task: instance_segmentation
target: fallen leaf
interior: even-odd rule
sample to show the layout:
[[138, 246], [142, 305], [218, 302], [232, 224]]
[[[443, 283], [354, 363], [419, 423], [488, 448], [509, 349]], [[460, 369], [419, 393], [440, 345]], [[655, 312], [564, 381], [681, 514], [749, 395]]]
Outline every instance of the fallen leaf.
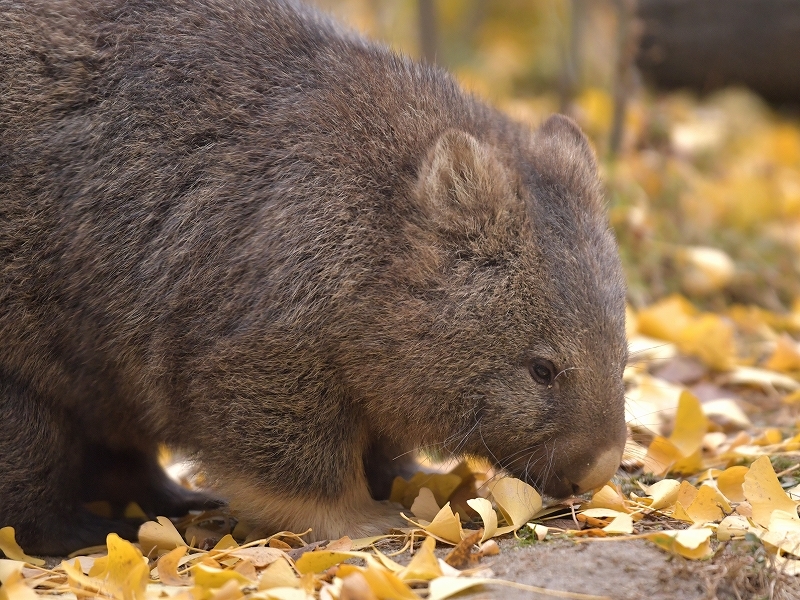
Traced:
[[282, 558], [275, 561], [262, 571], [259, 577], [259, 590], [264, 590], [272, 588], [297, 588], [300, 584], [300, 580], [286, 558]]
[[711, 528], [705, 528], [661, 531], [646, 534], [646, 538], [663, 549], [675, 554], [695, 560], [708, 558], [714, 554], [709, 541], [714, 532]]
[[473, 552], [475, 545], [481, 541], [483, 536], [483, 531], [479, 530], [469, 534], [455, 546], [445, 558], [445, 562], [449, 565], [455, 568], [460, 569], [470, 568], [481, 558]]
[[153, 550], [159, 551], [170, 551], [178, 547], [187, 545], [183, 538], [169, 519], [160, 515], [156, 521], [148, 521], [142, 524], [139, 529], [139, 543], [144, 554], [149, 556]]
[[29, 556], [20, 548], [15, 539], [15, 531], [13, 527], [7, 526], [0, 529], [0, 551], [9, 559], [19, 561], [23, 561], [29, 564], [37, 566], [43, 566], [46, 561]]
[[185, 556], [188, 549], [185, 545], [174, 549], [159, 558], [157, 562], [157, 570], [160, 582], [166, 585], [183, 586], [194, 584], [192, 577], [180, 576], [177, 570], [180, 559]]
[[755, 522], [768, 528], [773, 511], [779, 510], [792, 514], [797, 518], [796, 502], [787, 495], [781, 486], [768, 457], [762, 456], [753, 462], [748, 472], [744, 477], [743, 492], [745, 497], [752, 507], [752, 517]]
[[[504, 477], [497, 481], [491, 489], [491, 494], [498, 508], [503, 515], [509, 527], [515, 530], [523, 526], [542, 509], [542, 499], [533, 487], [518, 479], [511, 477]], [[503, 528], [499, 528], [498, 533], [505, 528]]]
[[412, 514], [421, 519], [432, 522], [441, 509], [437, 503], [433, 493], [428, 487], [422, 487], [410, 508]]
[[497, 514], [488, 500], [483, 498], [475, 498], [467, 500], [467, 504], [480, 515], [484, 525], [483, 529], [484, 533], [481, 542], [483, 542], [491, 538], [496, 534], [498, 526]]
[[424, 540], [422, 544], [415, 553], [409, 563], [403, 570], [398, 573], [398, 577], [404, 582], [419, 581], [427, 581], [443, 575], [437, 559], [434, 553], [436, 542], [434, 538], [429, 537]]

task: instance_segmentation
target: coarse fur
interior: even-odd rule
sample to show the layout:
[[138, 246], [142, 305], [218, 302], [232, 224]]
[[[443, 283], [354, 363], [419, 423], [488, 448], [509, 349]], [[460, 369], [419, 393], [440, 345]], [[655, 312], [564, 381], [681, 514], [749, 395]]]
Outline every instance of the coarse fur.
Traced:
[[82, 503], [107, 498], [117, 507], [135, 499], [150, 514], [174, 514], [215, 503], [169, 482], [155, 460], [159, 442], [195, 453], [224, 497], [255, 526], [277, 529], [313, 527], [317, 538], [378, 533], [397, 520], [398, 508], [385, 503], [393, 476], [412, 471], [411, 450], [428, 445], [456, 454], [479, 454], [558, 497], [603, 484], [615, 471], [625, 439], [622, 373], [626, 359], [623, 279], [614, 239], [608, 230], [593, 152], [575, 124], [557, 115], [532, 132], [460, 91], [450, 76], [364, 40], [303, 5], [277, 0], [0, 0], [0, 526], [13, 525], [24, 550], [59, 554], [102, 541], [110, 530], [134, 537], [131, 525], [89, 514]]

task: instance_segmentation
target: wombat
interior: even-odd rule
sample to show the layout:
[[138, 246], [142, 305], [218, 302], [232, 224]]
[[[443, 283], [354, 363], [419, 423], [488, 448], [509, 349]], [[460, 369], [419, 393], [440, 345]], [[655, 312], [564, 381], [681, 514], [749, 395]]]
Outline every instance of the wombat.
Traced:
[[102, 542], [111, 531], [133, 538], [137, 531], [125, 521], [98, 517], [84, 508], [88, 500], [107, 499], [116, 507], [134, 499], [148, 514], [173, 515], [217, 502], [169, 482], [156, 461], [158, 443], [181, 447], [198, 458], [220, 495], [251, 524], [264, 529], [312, 530], [317, 538], [378, 534], [400, 520], [398, 507], [385, 502], [394, 476], [413, 471], [413, 451], [427, 445], [455, 455], [480, 455], [558, 498], [602, 485], [617, 469], [625, 439], [622, 374], [627, 352], [624, 325], [625, 288], [615, 242], [608, 228], [593, 152], [577, 126], [557, 115], [532, 131], [465, 94], [442, 69], [416, 63], [351, 33], [308, 7], [282, 0], [0, 0], [0, 525], [12, 525], [25, 551], [56, 555]]

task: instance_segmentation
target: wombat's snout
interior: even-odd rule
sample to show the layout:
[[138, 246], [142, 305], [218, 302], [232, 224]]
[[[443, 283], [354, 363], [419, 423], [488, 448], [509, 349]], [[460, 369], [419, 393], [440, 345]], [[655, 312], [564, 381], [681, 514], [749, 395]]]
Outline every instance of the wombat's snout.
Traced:
[[588, 468], [585, 473], [581, 473], [576, 479], [571, 479], [574, 494], [581, 494], [601, 486], [610, 480], [615, 473], [620, 464], [622, 455], [622, 451], [615, 447], [604, 451], [595, 458], [594, 462], [587, 463]]
[[584, 493], [597, 488], [608, 482], [614, 475], [620, 464], [627, 437], [627, 428], [623, 422], [620, 427], [616, 427], [609, 431], [596, 431], [593, 436], [563, 436], [551, 451], [541, 448], [535, 452], [529, 464], [549, 465], [546, 469], [540, 470], [537, 476], [532, 469], [525, 472], [524, 477], [546, 494], [555, 498], [563, 498]]

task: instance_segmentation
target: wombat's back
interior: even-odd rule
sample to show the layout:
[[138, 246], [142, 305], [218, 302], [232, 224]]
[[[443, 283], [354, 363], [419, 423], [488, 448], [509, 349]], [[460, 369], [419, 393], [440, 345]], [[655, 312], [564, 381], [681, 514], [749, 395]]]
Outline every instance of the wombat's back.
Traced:
[[[396, 234], [411, 208], [397, 203], [398, 190], [411, 188], [418, 160], [438, 133], [451, 126], [474, 128], [474, 105], [459, 94], [450, 79], [367, 44], [302, 6], [270, 1], [138, 2], [55, 1], [2, 3], [0, 146], [2, 150], [0, 249], [5, 263], [0, 321], [5, 340], [13, 340], [6, 365], [86, 396], [92, 386], [110, 387], [121, 400], [158, 394], [169, 404], [187, 391], [143, 389], [163, 380], [142, 375], [151, 369], [182, 373], [192, 360], [240, 329], [248, 311], [256, 311], [275, 325], [301, 323], [309, 335], [318, 336], [335, 318], [336, 301], [363, 271], [379, 270], [397, 243]], [[92, 376], [78, 382], [84, 370]]]

